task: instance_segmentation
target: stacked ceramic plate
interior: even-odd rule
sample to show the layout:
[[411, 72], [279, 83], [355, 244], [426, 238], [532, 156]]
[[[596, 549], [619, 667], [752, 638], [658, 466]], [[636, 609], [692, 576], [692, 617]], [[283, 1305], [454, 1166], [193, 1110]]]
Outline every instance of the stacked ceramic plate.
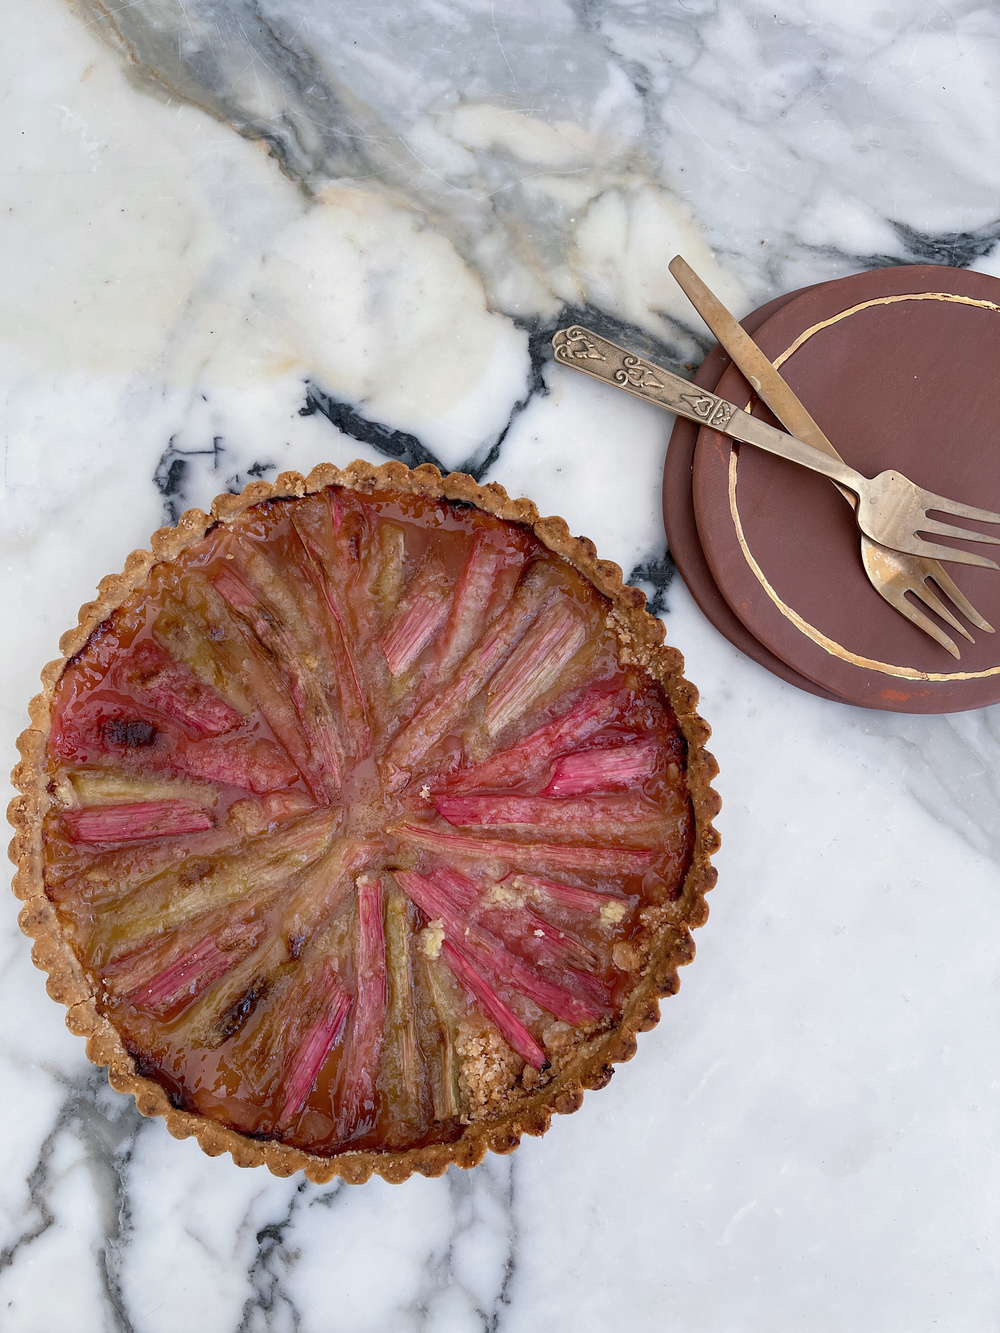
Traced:
[[[817, 695], [865, 707], [917, 713], [944, 713], [1000, 702], [1000, 635], [968, 626], [975, 643], [949, 632], [962, 649], [960, 662], [889, 605], [868, 582], [860, 556], [860, 534], [850, 507], [827, 478], [678, 417], [670, 442], [664, 473], [664, 514], [670, 550], [697, 602], [720, 631], [745, 653], [785, 680]], [[742, 322], [847, 462], [868, 477], [896, 467], [922, 487], [975, 506], [1000, 511], [1000, 413], [996, 391], [1000, 362], [1000, 279], [939, 266], [907, 266], [879, 270], [797, 291], [760, 308]], [[696, 383], [778, 425], [718, 346], [695, 374]], [[985, 620], [1000, 627], [1000, 572], [950, 563], [947, 570]], [[991, 556], [995, 548], [955, 543]]]

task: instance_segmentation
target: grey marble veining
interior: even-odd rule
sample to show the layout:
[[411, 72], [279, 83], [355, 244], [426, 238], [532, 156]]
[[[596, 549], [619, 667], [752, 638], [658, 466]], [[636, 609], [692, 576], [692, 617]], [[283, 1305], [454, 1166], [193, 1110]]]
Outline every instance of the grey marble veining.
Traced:
[[913, 719], [831, 705], [792, 690], [743, 658], [700, 617], [665, 551], [658, 490], [669, 417], [552, 365], [546, 341], [561, 321], [582, 319], [685, 372], [701, 359], [709, 338], [665, 270], [681, 250], [740, 313], [787, 289], [873, 266], [919, 261], [1000, 270], [1000, 15], [976, 1], [834, 4], [832, 0], [424, 1], [414, 6], [310, 0], [138, 0], [122, 5], [36, 0], [5, 15], [0, 228], [0, 546], [9, 632], [0, 644], [0, 710], [9, 754], [42, 665], [98, 580], [185, 508], [286, 468], [387, 456], [469, 470], [564, 516], [645, 589], [699, 686], [722, 770], [720, 885], [681, 990], [608, 1088], [516, 1154], [436, 1181], [320, 1187], [239, 1170], [141, 1118], [88, 1064], [31, 964], [8, 898], [1, 926], [0, 1328], [6, 1333], [223, 1333], [596, 1330], [981, 1330], [997, 1324], [998, 1134], [996, 939], [1000, 925], [999, 711]]

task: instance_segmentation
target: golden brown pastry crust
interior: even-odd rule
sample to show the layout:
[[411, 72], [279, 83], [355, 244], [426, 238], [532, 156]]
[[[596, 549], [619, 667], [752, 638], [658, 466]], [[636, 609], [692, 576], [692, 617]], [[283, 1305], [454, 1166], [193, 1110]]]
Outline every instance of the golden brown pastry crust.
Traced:
[[[461, 472], [444, 476], [430, 464], [411, 470], [396, 461], [378, 467], [358, 460], [343, 469], [322, 463], [306, 477], [294, 472], [280, 474], [273, 484], [255, 480], [239, 495], [223, 494], [213, 502], [211, 516], [196, 508], [183, 513], [175, 528], [162, 528], [151, 537], [151, 549], [132, 552], [122, 574], [102, 578], [96, 599], [81, 608], [78, 625], [61, 636], [61, 656], [42, 670], [43, 691], [29, 704], [31, 724], [17, 740], [21, 758], [11, 777], [19, 795], [10, 803], [8, 817], [15, 830], [9, 853], [17, 868], [12, 889], [26, 903], [19, 916], [20, 929], [33, 940], [32, 961], [48, 974], [48, 994], [67, 1007], [66, 1026], [87, 1039], [87, 1055], [95, 1065], [107, 1065], [111, 1087], [133, 1096], [142, 1115], [163, 1117], [174, 1138], [194, 1137], [210, 1157], [229, 1152], [238, 1166], [266, 1165], [274, 1175], [288, 1177], [300, 1169], [313, 1182], [324, 1183], [338, 1176], [350, 1183], [363, 1183], [375, 1172], [388, 1182], [401, 1182], [415, 1172], [430, 1177], [441, 1175], [453, 1163], [465, 1169], [480, 1163], [487, 1150], [509, 1154], [524, 1135], [543, 1135], [553, 1114], [577, 1111], [586, 1089], [600, 1089], [610, 1081], [614, 1064], [630, 1059], [636, 1051], [636, 1034], [650, 1030], [659, 1019], [659, 998], [678, 991], [678, 968], [695, 956], [690, 929], [702, 925], [709, 915], [704, 896], [717, 880], [710, 859], [720, 842], [711, 822], [721, 804], [710, 783], [719, 768], [705, 746], [711, 730], [696, 712], [697, 691], [684, 677], [681, 653], [663, 644], [664, 625], [646, 611], [644, 594], [624, 583], [619, 566], [599, 559], [592, 541], [572, 536], [563, 518], [541, 517], [530, 500], [510, 498], [497, 482], [482, 486]], [[566, 559], [609, 600], [623, 660], [643, 665], [664, 684], [689, 747], [687, 777], [695, 818], [693, 858], [677, 902], [660, 913], [649, 942], [649, 955], [617, 1026], [580, 1043], [554, 1079], [493, 1119], [471, 1122], [457, 1141], [394, 1152], [355, 1151], [325, 1158], [276, 1142], [260, 1142], [200, 1116], [173, 1108], [160, 1085], [139, 1074], [113, 1025], [98, 1012], [93, 987], [61, 932], [55, 910], [44, 891], [41, 850], [42, 820], [49, 806], [44, 756], [54, 691], [67, 661], [83, 647], [93, 630], [144, 582], [153, 564], [174, 559], [218, 522], [229, 523], [250, 507], [268, 499], [306, 495], [333, 484], [364, 494], [386, 489], [469, 503], [499, 518], [527, 525], [548, 548]]]

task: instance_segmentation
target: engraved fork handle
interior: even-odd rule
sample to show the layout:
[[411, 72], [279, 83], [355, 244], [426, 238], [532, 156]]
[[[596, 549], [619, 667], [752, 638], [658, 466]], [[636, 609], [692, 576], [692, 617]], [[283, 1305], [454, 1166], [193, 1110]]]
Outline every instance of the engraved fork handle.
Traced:
[[[841, 456], [794, 392], [755, 342], [682, 257], [678, 255], [669, 264], [669, 270], [737, 367], [744, 375], [761, 399], [775, 414], [794, 437], [834, 458]], [[838, 485], [839, 490], [854, 508], [857, 503], [856, 497], [845, 487]]]
[[753, 417], [736, 406], [629, 352], [580, 325], [557, 331], [553, 338], [554, 356], [558, 361], [682, 416], [805, 467], [838, 482], [860, 497], [868, 480], [835, 456], [831, 457], [810, 445]]

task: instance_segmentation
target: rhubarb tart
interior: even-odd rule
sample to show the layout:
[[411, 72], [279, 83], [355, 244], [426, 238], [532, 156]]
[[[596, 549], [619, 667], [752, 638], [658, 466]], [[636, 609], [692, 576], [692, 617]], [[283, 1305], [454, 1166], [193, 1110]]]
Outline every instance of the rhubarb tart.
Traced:
[[311, 1179], [427, 1176], [510, 1149], [609, 1080], [614, 1062], [629, 1059], [693, 951], [689, 931], [704, 921], [717, 803], [696, 695], [641, 595], [559, 519], [540, 519], [533, 505], [461, 475], [357, 463], [344, 471], [328, 466], [218, 498], [210, 515], [192, 509], [103, 583], [45, 673], [15, 773], [15, 890], [26, 902], [20, 921], [72, 1030], [88, 1037], [87, 1053], [146, 1115], [163, 1115], [172, 1134], [284, 1175], [302, 1168]]

